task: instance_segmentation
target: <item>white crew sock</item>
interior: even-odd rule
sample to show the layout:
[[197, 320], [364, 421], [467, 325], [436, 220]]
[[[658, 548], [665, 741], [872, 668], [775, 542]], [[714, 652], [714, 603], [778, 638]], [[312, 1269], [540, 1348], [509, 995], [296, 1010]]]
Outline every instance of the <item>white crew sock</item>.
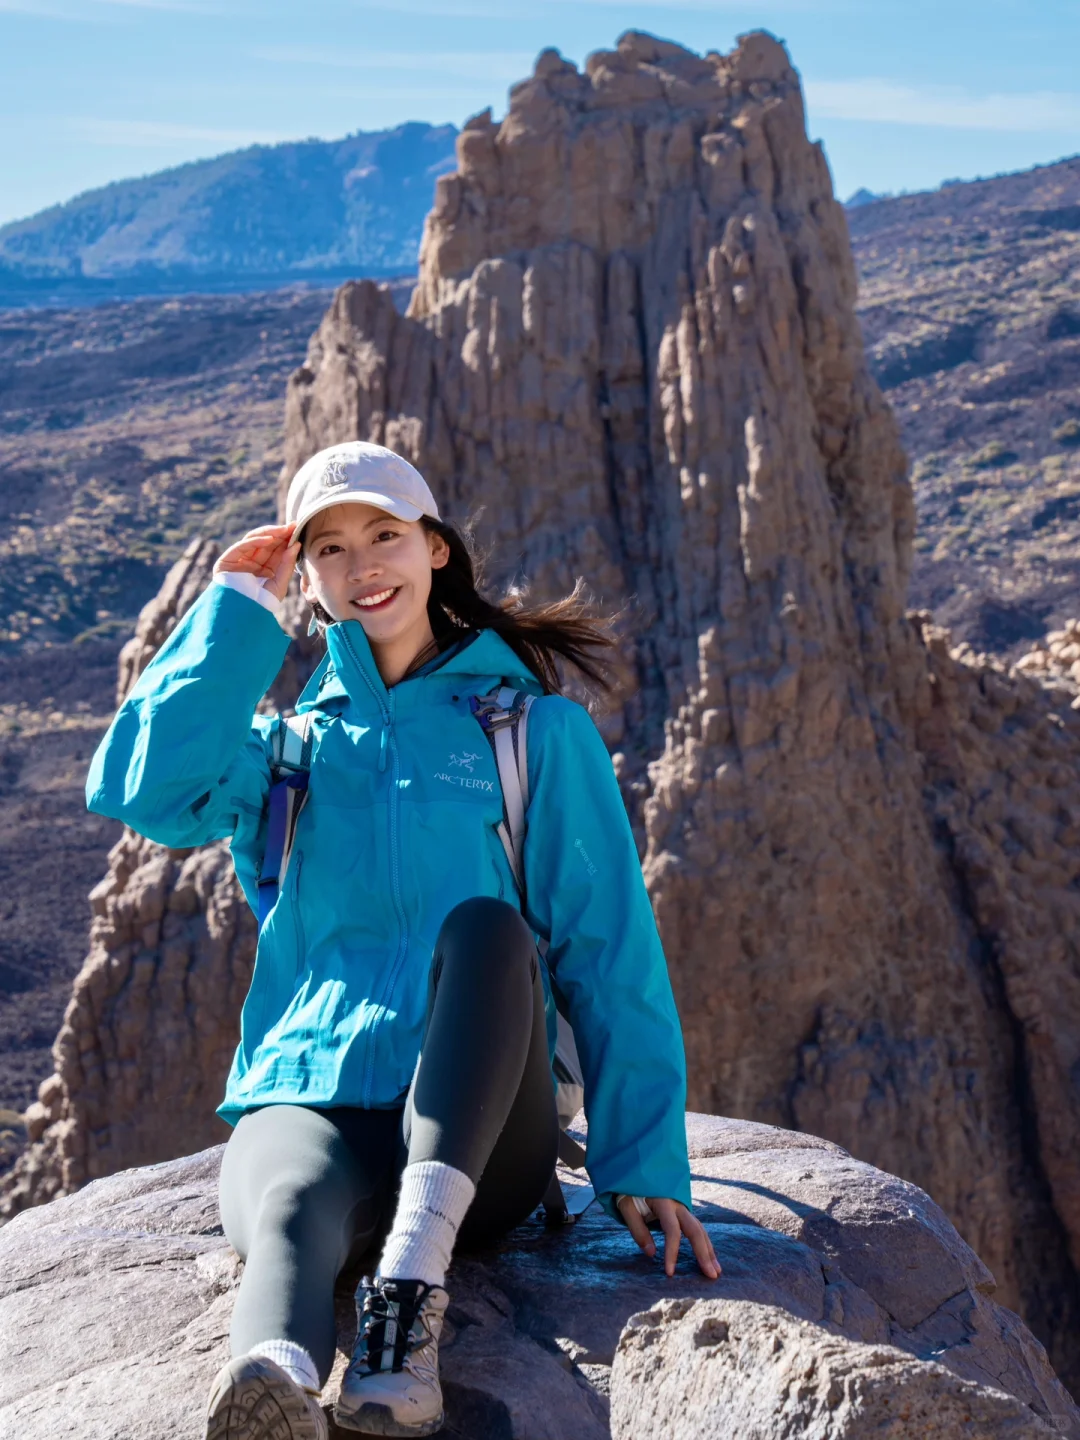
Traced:
[[248, 1354], [269, 1359], [281, 1367], [303, 1389], [317, 1395], [321, 1390], [317, 1369], [310, 1353], [302, 1346], [284, 1339], [271, 1339], [259, 1343], [252, 1347]]
[[397, 1210], [378, 1268], [378, 1277], [421, 1281], [429, 1285], [443, 1285], [459, 1227], [474, 1197], [476, 1187], [468, 1176], [453, 1167], [436, 1160], [407, 1165], [403, 1173]]

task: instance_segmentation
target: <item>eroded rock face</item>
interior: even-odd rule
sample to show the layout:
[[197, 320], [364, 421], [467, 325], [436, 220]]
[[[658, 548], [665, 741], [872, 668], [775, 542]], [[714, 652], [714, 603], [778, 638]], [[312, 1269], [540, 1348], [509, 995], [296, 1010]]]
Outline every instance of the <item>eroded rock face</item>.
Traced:
[[[1071, 1078], [1080, 1062], [1080, 718], [1065, 692], [950, 647], [926, 616], [904, 616], [914, 513], [894, 421], [867, 369], [854, 310], [855, 278], [845, 224], [820, 149], [807, 141], [798, 80], [782, 47], [763, 34], [744, 38], [731, 56], [701, 56], [633, 33], [578, 71], [546, 51], [500, 125], [480, 115], [460, 135], [458, 174], [442, 178], [425, 233], [420, 280], [406, 317], [385, 290], [365, 281], [339, 291], [289, 389], [286, 479], [316, 448], [357, 435], [392, 445], [420, 465], [450, 519], [484, 508], [477, 527], [506, 580], [522, 570], [541, 596], [565, 592], [580, 572], [612, 604], [633, 597], [623, 650], [636, 686], [602, 722], [635, 824], [686, 1035], [693, 1105], [817, 1132], [931, 1192], [995, 1274], [1005, 1301], [1022, 1312], [1072, 1383], [1080, 1385], [1080, 1094]], [[105, 1068], [109, 1135], [128, 1124], [117, 1068]], [[157, 1156], [180, 1149], [163, 1109]], [[156, 967], [166, 952], [152, 935], [140, 955]], [[82, 999], [88, 1036], [96, 1023], [89, 990]]]
[[188, 546], [183, 555], [171, 568], [157, 596], [140, 611], [134, 636], [123, 646], [119, 657], [117, 683], [117, 705], [121, 703], [139, 676], [209, 581], [220, 549], [215, 542], [196, 538]]
[[[1053, 1376], [1042, 1348], [1017, 1318], [988, 1298], [989, 1274], [930, 1199], [914, 1187], [859, 1163], [825, 1140], [744, 1122], [687, 1116], [695, 1201], [725, 1271], [719, 1282], [703, 1280], [685, 1249], [673, 1279], [637, 1252], [625, 1230], [592, 1206], [571, 1232], [551, 1233], [537, 1221], [521, 1226], [497, 1250], [454, 1260], [448, 1283], [452, 1299], [440, 1357], [447, 1402], [447, 1435], [525, 1440], [604, 1440], [610, 1395], [613, 1435], [865, 1435], [867, 1429], [676, 1429], [719, 1400], [739, 1417], [766, 1414], [783, 1362], [760, 1349], [766, 1332], [797, 1346], [800, 1364], [846, 1390], [840, 1414], [879, 1414], [891, 1395], [898, 1406], [936, 1396], [942, 1413], [956, 1414], [956, 1397], [966, 1396], [981, 1430], [929, 1430], [927, 1434], [1019, 1439], [1049, 1434], [1080, 1438], [1080, 1414]], [[216, 1197], [219, 1148], [196, 1156], [96, 1182], [73, 1196], [19, 1216], [0, 1232], [0, 1355], [0, 1431], [38, 1440], [66, 1433], [77, 1410], [80, 1440], [195, 1435], [211, 1377], [224, 1358], [239, 1265], [219, 1231]], [[355, 1332], [348, 1279], [339, 1289], [339, 1357], [323, 1399], [332, 1404]], [[720, 1349], [718, 1316], [734, 1336], [757, 1345], [748, 1365], [734, 1366]], [[686, 1325], [698, 1330], [712, 1326], [692, 1368], [683, 1364]], [[637, 1362], [651, 1327], [664, 1362], [648, 1377]]]
[[214, 1115], [236, 1044], [236, 1022], [253, 969], [257, 925], [235, 883], [228, 846], [223, 842], [196, 851], [172, 852], [127, 830], [110, 853], [109, 873], [92, 892], [91, 952], [77, 978], [53, 1054], [57, 1068], [26, 1115], [29, 1146], [6, 1178], [1, 1205], [7, 1214], [76, 1189], [84, 1182], [205, 1139], [226, 1137], [228, 1128]]

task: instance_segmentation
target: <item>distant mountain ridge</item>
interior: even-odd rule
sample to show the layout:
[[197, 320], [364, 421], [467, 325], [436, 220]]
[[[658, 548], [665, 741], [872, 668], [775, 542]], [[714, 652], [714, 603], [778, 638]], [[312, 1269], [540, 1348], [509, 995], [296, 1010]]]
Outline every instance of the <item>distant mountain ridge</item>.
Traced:
[[859, 208], [865, 205], [874, 203], [883, 199], [892, 198], [890, 194], [883, 192], [874, 192], [865, 187], [860, 187], [844, 202], [845, 208], [849, 210]]
[[425, 216], [431, 206], [437, 176], [455, 167], [456, 126], [411, 122], [386, 131], [360, 132], [336, 141], [310, 140], [250, 148], [103, 187], [0, 229], [0, 303], [38, 303], [87, 291], [104, 295], [191, 289], [267, 288], [293, 281], [333, 282], [351, 275], [389, 276], [414, 270]]

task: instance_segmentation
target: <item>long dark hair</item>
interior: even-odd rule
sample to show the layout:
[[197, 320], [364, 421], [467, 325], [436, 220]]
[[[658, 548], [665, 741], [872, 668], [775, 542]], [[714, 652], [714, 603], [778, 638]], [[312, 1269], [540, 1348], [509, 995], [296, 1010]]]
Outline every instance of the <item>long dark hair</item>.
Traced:
[[[529, 604], [526, 591], [514, 589], [493, 601], [480, 592], [484, 584], [483, 563], [470, 530], [461, 530], [446, 522], [422, 515], [419, 521], [427, 532], [440, 536], [450, 549], [447, 564], [432, 571], [432, 587], [427, 606], [434, 642], [413, 658], [404, 679], [471, 630], [491, 629], [498, 634], [537, 677], [548, 694], [561, 694], [565, 686], [559, 672], [559, 660], [571, 663], [595, 688], [607, 694], [619, 688], [614, 656], [603, 656], [617, 647], [613, 628], [621, 616], [604, 617], [597, 613], [581, 576], [568, 596], [546, 604]], [[320, 631], [335, 622], [317, 601], [311, 607]]]
[[[427, 608], [436, 645], [440, 652], [467, 630], [491, 629], [503, 639], [541, 682], [547, 694], [563, 692], [557, 661], [567, 661], [604, 693], [615, 688], [612, 664], [599, 656], [614, 649], [613, 619], [603, 619], [592, 607], [584, 580], [579, 576], [571, 593], [553, 602], [529, 605], [525, 591], [513, 590], [494, 602], [482, 595], [483, 565], [470, 534], [445, 522], [423, 515], [419, 521], [426, 531], [440, 536], [450, 549], [446, 566], [432, 570], [432, 588]], [[418, 656], [409, 670], [424, 663], [426, 656]]]

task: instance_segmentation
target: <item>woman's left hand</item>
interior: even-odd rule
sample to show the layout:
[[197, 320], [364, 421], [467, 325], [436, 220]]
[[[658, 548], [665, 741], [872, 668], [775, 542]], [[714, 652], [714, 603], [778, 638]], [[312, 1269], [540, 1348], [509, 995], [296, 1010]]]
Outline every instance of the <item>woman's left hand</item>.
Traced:
[[[702, 1273], [709, 1279], [717, 1279], [722, 1272], [710, 1239], [702, 1225], [685, 1205], [670, 1198], [645, 1197], [661, 1226], [664, 1236], [664, 1264], [666, 1273], [670, 1278], [674, 1273], [682, 1236], [687, 1236]], [[639, 1247], [650, 1257], [656, 1255], [656, 1245], [645, 1221], [638, 1212], [629, 1196], [624, 1196], [619, 1203], [619, 1210]]]
[[285, 598], [300, 551], [300, 542], [293, 539], [296, 527], [291, 523], [284, 525], [267, 525], [250, 531], [221, 554], [214, 566], [214, 573], [247, 573], [263, 579], [267, 589], [280, 601]]

